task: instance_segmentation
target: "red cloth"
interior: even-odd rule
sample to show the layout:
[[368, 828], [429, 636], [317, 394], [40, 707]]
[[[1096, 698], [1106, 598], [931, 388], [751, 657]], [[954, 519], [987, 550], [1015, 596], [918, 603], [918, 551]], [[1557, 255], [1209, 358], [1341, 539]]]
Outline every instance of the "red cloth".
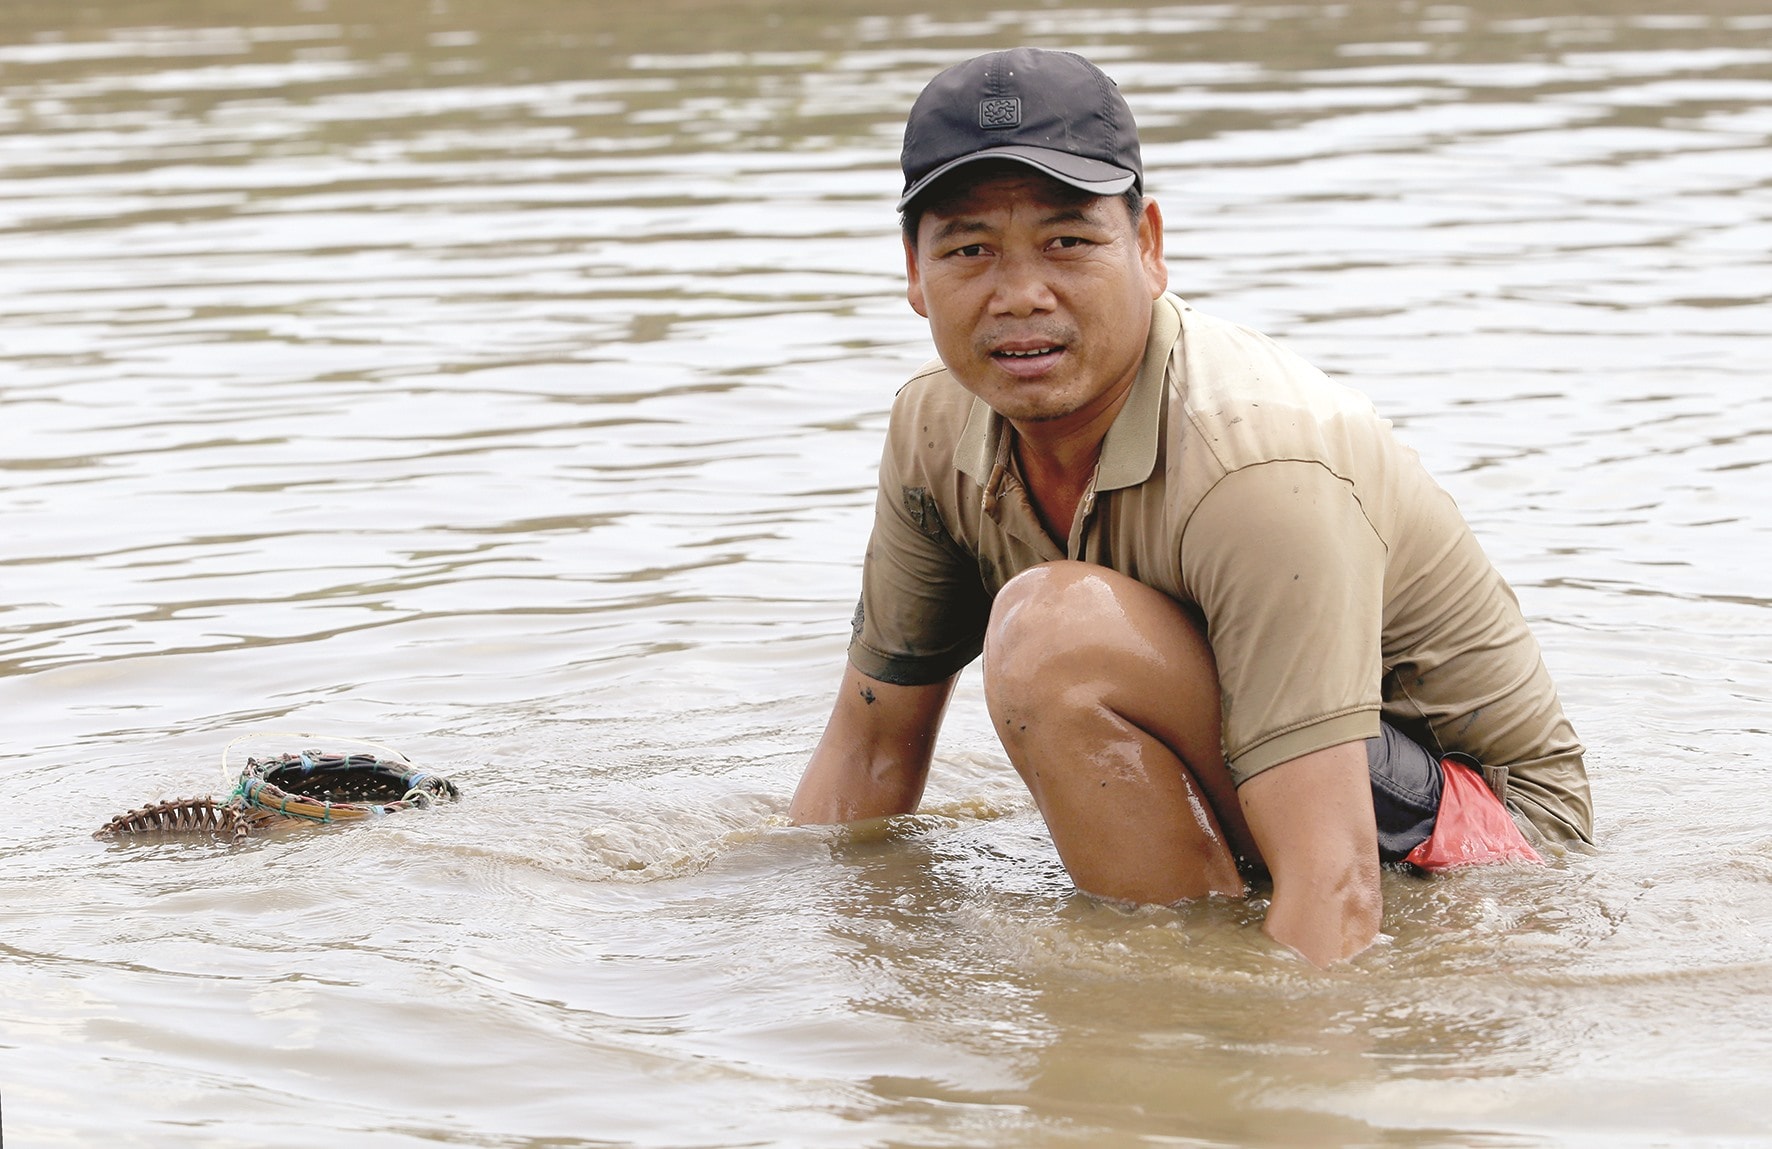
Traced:
[[1433, 833], [1403, 859], [1407, 862], [1428, 871], [1437, 872], [1468, 866], [1513, 861], [1543, 864], [1543, 857], [1527, 842], [1502, 803], [1488, 787], [1477, 772], [1451, 759], [1442, 760], [1443, 790]]

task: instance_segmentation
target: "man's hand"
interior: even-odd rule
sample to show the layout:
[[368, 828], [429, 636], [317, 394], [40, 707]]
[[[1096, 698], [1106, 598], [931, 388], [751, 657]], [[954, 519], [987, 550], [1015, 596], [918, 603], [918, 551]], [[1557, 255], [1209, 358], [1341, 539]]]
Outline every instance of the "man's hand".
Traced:
[[926, 686], [895, 686], [871, 678], [848, 666], [826, 730], [814, 752], [789, 807], [789, 818], [800, 824], [844, 823], [915, 811], [923, 791], [940, 725], [957, 677]]
[[1380, 930], [1382, 911], [1376, 829], [1364, 743], [1350, 742], [1298, 757], [1265, 770], [1241, 785], [1238, 794], [1253, 834], [1273, 879], [1274, 891], [1264, 930], [1272, 937], [1320, 967], [1348, 958], [1370, 946]]

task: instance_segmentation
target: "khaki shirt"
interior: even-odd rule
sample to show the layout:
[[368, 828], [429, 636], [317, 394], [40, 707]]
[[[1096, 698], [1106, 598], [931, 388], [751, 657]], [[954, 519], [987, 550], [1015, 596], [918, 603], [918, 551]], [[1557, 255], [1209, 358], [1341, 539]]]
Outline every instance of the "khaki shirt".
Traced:
[[849, 659], [859, 671], [882, 681], [913, 686], [942, 681], [978, 656], [993, 596], [1012, 576], [1041, 562], [1069, 558], [1113, 568], [1199, 611], [1219, 668], [1226, 758], [1237, 782], [1311, 751], [1378, 735], [1380, 716], [1437, 753], [1462, 752], [1507, 771], [1508, 802], [1549, 840], [1591, 839], [1591, 808], [1581, 750], [1511, 590], [1490, 564], [1455, 505], [1363, 396], [1338, 384], [1263, 335], [1201, 314], [1172, 296], [1158, 298], [1141, 373], [1103, 443], [1097, 468], [1063, 548], [1043, 528], [1016, 470], [1012, 428], [934, 362], [903, 387], [893, 408]]

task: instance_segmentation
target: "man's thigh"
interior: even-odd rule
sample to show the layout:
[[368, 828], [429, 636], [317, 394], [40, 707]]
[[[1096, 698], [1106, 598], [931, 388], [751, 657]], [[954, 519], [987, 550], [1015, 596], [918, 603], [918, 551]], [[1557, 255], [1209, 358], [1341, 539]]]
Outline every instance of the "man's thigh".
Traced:
[[[994, 607], [986, 648], [986, 688], [1036, 696], [1062, 682], [1068, 688], [1099, 678], [1103, 700], [1174, 749], [1191, 767], [1242, 857], [1256, 856], [1221, 750], [1216, 667], [1199, 620], [1169, 597], [1108, 568], [1058, 561], [1023, 573], [1006, 585]], [[1366, 747], [1381, 860], [1399, 861], [1432, 833], [1442, 792], [1442, 773], [1437, 757], [1386, 723]]]
[[[1111, 712], [1163, 744], [1184, 765], [1241, 856], [1254, 850], [1222, 748], [1217, 670], [1202, 625], [1192, 613], [1168, 596], [1107, 567], [1061, 560], [1032, 568], [1010, 580], [996, 596], [984, 646], [984, 674], [987, 698], [999, 721], [1011, 711], [1034, 709], [1046, 720], [1074, 714], [1079, 728], [1089, 728], [1091, 717]], [[1083, 747], [1065, 747], [1078, 765], [1100, 758]], [[1015, 761], [1014, 734], [1016, 727], [999, 729]], [[1058, 734], [1049, 733], [1046, 742], [1056, 750]]]

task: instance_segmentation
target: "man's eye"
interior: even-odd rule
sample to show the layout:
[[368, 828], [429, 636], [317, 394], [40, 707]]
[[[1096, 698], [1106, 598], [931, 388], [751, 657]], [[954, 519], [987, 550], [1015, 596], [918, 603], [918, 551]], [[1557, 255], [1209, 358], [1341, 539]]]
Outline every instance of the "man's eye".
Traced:
[[962, 257], [971, 258], [981, 256], [985, 250], [984, 245], [980, 244], [969, 244], [956, 249], [952, 254]]
[[1083, 237], [1073, 236], [1062, 236], [1052, 241], [1052, 246], [1063, 249], [1079, 248], [1087, 245], [1089, 241]]

